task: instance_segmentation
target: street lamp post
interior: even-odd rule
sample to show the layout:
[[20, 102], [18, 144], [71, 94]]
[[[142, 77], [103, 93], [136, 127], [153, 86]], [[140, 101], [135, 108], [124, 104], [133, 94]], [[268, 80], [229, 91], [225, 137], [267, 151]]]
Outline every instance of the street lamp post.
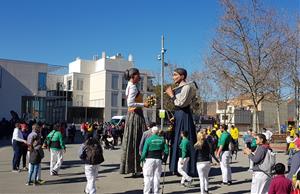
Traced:
[[65, 121], [67, 124], [67, 119], [68, 109], [67, 105], [68, 106], [67, 102], [68, 98], [68, 91], [66, 87], [66, 92], [65, 105]]
[[161, 52], [161, 107], [162, 115], [160, 115], [161, 121], [161, 130], [163, 130], [163, 123], [165, 115], [164, 109], [163, 106], [164, 101], [163, 97], [164, 93], [164, 64], [165, 66], [164, 60], [164, 56], [166, 49], [165, 51], [164, 44], [164, 37], [162, 34], [161, 41], [161, 47], [162, 45]]
[[67, 101], [68, 99], [68, 92], [67, 85], [63, 83], [61, 85], [63, 89], [63, 92], [64, 90], [66, 94], [65, 95], [65, 122], [67, 122], [67, 118], [68, 110], [67, 111], [68, 107]]

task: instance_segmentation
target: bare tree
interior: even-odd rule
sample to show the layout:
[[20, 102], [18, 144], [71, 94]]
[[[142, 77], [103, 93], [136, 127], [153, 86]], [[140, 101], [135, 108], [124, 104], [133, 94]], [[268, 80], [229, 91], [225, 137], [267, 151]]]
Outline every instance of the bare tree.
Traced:
[[277, 127], [279, 134], [281, 134], [280, 125], [280, 107], [281, 105], [286, 99], [290, 94], [286, 89], [288, 86], [289, 71], [285, 71], [288, 69], [289, 53], [287, 45], [288, 45], [290, 41], [287, 41], [286, 44], [281, 44], [281, 46], [279, 41], [277, 41], [277, 44], [275, 43], [276, 48], [272, 54], [272, 56], [273, 60], [271, 61], [275, 64], [272, 64], [273, 67], [270, 72], [270, 93], [271, 95], [266, 99], [270, 101], [276, 103], [277, 123]]
[[294, 90], [296, 113], [295, 118], [297, 128], [299, 125], [299, 119], [300, 113], [299, 109], [300, 105], [300, 72], [300, 22], [299, 14], [297, 20], [296, 26], [297, 25], [296, 29], [294, 31], [291, 27], [287, 32], [287, 35], [289, 38], [288, 50], [290, 55], [289, 54], [288, 69], [290, 73], [289, 76], [290, 85], [292, 90]]
[[276, 40], [280, 43], [285, 41], [280, 30], [281, 19], [280, 21], [273, 10], [264, 9], [256, 0], [248, 1], [220, 0], [224, 10], [224, 14], [219, 25], [216, 36], [213, 40], [212, 45], [212, 51], [208, 61], [207, 59], [207, 65], [214, 74], [229, 81], [233, 87], [239, 91], [239, 94], [250, 94], [253, 105], [253, 119], [252, 123], [254, 131], [259, 131], [258, 118], [257, 113], [259, 104], [264, 98], [269, 91], [269, 82], [270, 72], [274, 65], [272, 55], [277, 48], [274, 40]]

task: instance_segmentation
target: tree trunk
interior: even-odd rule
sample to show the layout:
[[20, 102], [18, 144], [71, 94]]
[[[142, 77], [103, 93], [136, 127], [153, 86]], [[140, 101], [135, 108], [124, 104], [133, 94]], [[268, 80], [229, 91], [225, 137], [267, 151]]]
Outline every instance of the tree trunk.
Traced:
[[277, 111], [276, 109], [277, 115], [277, 121], [278, 133], [281, 134], [280, 121], [280, 104], [277, 103]]
[[259, 133], [260, 131], [259, 123], [258, 112], [258, 108], [256, 107], [254, 107], [253, 112], [252, 126], [253, 130], [255, 133]]
[[253, 110], [252, 126], [252, 130], [256, 133], [257, 133], [257, 111], [255, 107]]

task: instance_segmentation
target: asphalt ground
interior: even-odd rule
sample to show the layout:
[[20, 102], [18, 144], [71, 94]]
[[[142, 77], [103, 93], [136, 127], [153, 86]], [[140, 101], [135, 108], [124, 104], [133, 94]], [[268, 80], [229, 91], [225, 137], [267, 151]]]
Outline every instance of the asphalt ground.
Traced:
[[[47, 180], [43, 185], [33, 186], [25, 186], [28, 174], [27, 170], [16, 173], [11, 172], [11, 164], [13, 152], [11, 146], [6, 146], [0, 139], [0, 193], [4, 194], [8, 193], [13, 194], [33, 193], [40, 194], [82, 194], [86, 183], [84, 171], [84, 166], [79, 159], [78, 154], [79, 144], [67, 144], [67, 151], [64, 156], [64, 160], [62, 168], [59, 172], [59, 176], [49, 176], [49, 161], [50, 153], [45, 149], [45, 157], [42, 162], [42, 179]], [[105, 162], [101, 164], [96, 184], [97, 186], [97, 193], [105, 194], [118, 193], [136, 194], [143, 193], [143, 178], [131, 178], [130, 175], [123, 175], [119, 174], [120, 158], [120, 146], [113, 150], [104, 150]], [[219, 166], [212, 166], [209, 179], [209, 189], [210, 193], [223, 194], [221, 193], [232, 194], [241, 194], [250, 192], [251, 178], [251, 174], [248, 170], [248, 158], [240, 151], [236, 160], [234, 157], [232, 163], [232, 172], [233, 184], [229, 186], [222, 184], [221, 171]], [[191, 188], [185, 188], [180, 185], [180, 177], [167, 172], [165, 177], [164, 188], [164, 193], [199, 193], [199, 178], [195, 178]], [[277, 152], [277, 161], [287, 164], [287, 155], [282, 151], [286, 145], [281, 144], [273, 146]], [[161, 188], [163, 179], [161, 178]], [[167, 166], [165, 171], [168, 171]]]

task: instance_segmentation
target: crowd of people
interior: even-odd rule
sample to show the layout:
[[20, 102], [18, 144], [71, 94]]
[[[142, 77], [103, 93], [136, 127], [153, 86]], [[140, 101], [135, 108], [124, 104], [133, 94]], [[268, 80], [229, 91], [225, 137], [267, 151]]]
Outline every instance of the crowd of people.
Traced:
[[[79, 157], [83, 162], [87, 182], [84, 192], [90, 194], [96, 194], [96, 181], [99, 166], [104, 160], [102, 145], [106, 149], [114, 149], [114, 146], [122, 145], [120, 174], [132, 174], [132, 177], [144, 177], [144, 193], [158, 193], [164, 189], [164, 181], [160, 189], [160, 181], [163, 171], [162, 165], [169, 162], [169, 171], [180, 176], [177, 183], [186, 188], [192, 187], [194, 178], [198, 177], [200, 181], [200, 194], [209, 193], [209, 173], [212, 166], [220, 166], [222, 177], [222, 185], [227, 186], [234, 184], [232, 177], [231, 163], [234, 155], [236, 160], [239, 147], [239, 129], [232, 125], [228, 128], [225, 124], [220, 125], [216, 124], [211, 127], [196, 129], [194, 124], [190, 106], [195, 95], [192, 86], [186, 82], [187, 73], [185, 69], [179, 68], [174, 70], [173, 79], [178, 89], [167, 88], [166, 93], [172, 99], [175, 106], [174, 123], [173, 131], [169, 133], [159, 130], [155, 123], [146, 124], [142, 108], [151, 106], [148, 101], [143, 102], [143, 98], [136, 85], [140, 80], [140, 74], [138, 69], [132, 68], [125, 72], [125, 77], [129, 81], [126, 90], [128, 109], [126, 121], [118, 125], [114, 125], [110, 123], [84, 122], [80, 125], [80, 131], [84, 140], [79, 151]], [[287, 164], [289, 174], [285, 177], [285, 165], [281, 163], [276, 163], [276, 155], [270, 146], [273, 134], [269, 129], [263, 129], [263, 133], [257, 134], [250, 129], [243, 136], [243, 153], [249, 158], [249, 173], [252, 173], [251, 194], [278, 193], [291, 193], [300, 188], [300, 141], [299, 136], [293, 128], [289, 126], [287, 138], [287, 153], [289, 157]], [[19, 172], [23, 170], [28, 171], [28, 178], [25, 185], [35, 185], [45, 183], [41, 176], [41, 162], [44, 157], [44, 150], [48, 149], [50, 153], [50, 163], [49, 174], [56, 177], [60, 172], [66, 147], [65, 142], [74, 143], [76, 134], [76, 128], [74, 124], [68, 126], [64, 123], [57, 123], [49, 127], [42, 123], [32, 121], [28, 123], [16, 121], [12, 136], [12, 144], [14, 153], [12, 163], [12, 172]], [[4, 120], [2, 127], [9, 123]], [[22, 156], [24, 165], [20, 166]], [[26, 164], [27, 158], [29, 164], [27, 168]]]

